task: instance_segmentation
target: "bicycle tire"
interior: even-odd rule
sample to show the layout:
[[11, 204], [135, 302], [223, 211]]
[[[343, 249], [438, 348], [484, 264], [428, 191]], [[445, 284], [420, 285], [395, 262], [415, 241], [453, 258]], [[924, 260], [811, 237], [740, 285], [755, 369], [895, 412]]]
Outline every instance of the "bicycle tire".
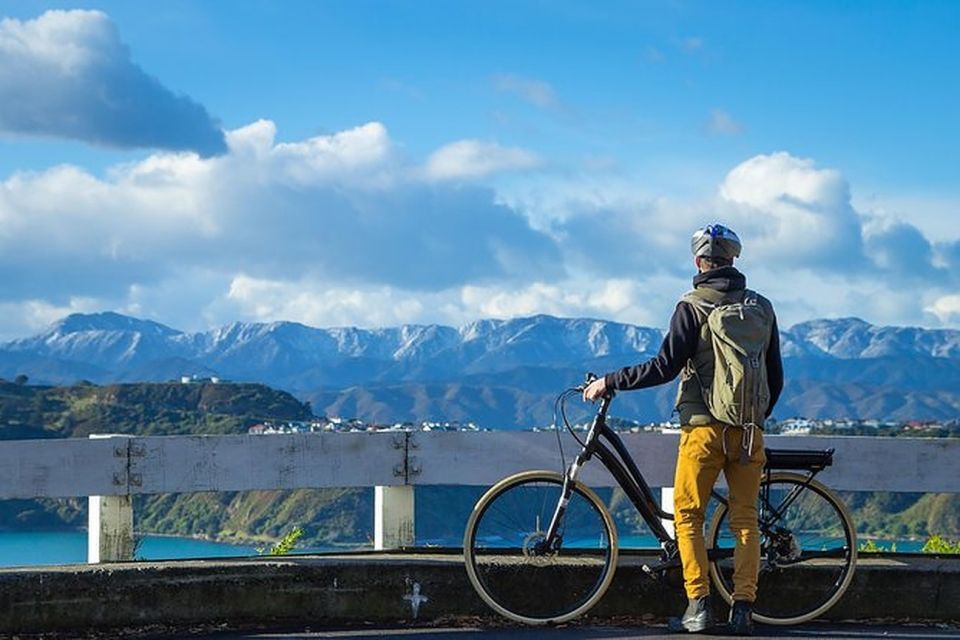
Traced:
[[[761, 520], [769, 525], [761, 528], [761, 561], [756, 600], [753, 605], [753, 618], [758, 622], [776, 625], [798, 624], [820, 616], [834, 606], [849, 586], [855, 572], [857, 552], [855, 529], [847, 507], [829, 488], [817, 481], [795, 473], [779, 472], [766, 477], [761, 483], [760, 504], [768, 488], [771, 505], [785, 512], [776, 516], [768, 506], [757, 504]], [[710, 571], [713, 582], [723, 599], [733, 605], [732, 556], [711, 561]], [[721, 503], [713, 514], [707, 535], [707, 547], [715, 549], [732, 547], [732, 538], [723, 538], [727, 523], [728, 506]], [[795, 495], [792, 503], [781, 509], [789, 495]], [[772, 536], [766, 534], [773, 531], [770, 525], [783, 528]], [[802, 573], [806, 573], [805, 580], [795, 579]]]
[[[547, 527], [562, 493], [563, 475], [552, 471], [535, 470], [511, 475], [496, 483], [478, 500], [469, 518], [464, 535], [464, 559], [470, 582], [487, 605], [502, 615], [517, 622], [535, 625], [564, 622], [583, 614], [597, 603], [609, 586], [616, 568], [618, 549], [616, 528], [609, 512], [597, 494], [585, 485], [575, 483], [564, 519], [562, 548], [549, 554], [534, 555], [532, 547]], [[560, 602], [558, 597], [574, 596], [572, 603]]]

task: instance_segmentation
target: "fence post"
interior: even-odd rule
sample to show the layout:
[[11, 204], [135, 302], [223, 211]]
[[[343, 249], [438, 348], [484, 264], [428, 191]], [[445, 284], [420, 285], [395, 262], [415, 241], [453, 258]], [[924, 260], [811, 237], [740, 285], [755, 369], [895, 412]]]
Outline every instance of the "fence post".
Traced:
[[[128, 492], [123, 495], [93, 496], [88, 497], [88, 563], [93, 564], [103, 562], [129, 561], [133, 559], [134, 551], [133, 518], [132, 499]], [[108, 434], [91, 434], [89, 438], [113, 438], [118, 441], [114, 449], [114, 456], [125, 460], [124, 468], [129, 469], [129, 436]], [[128, 470], [114, 475], [114, 485], [126, 492], [128, 491]]]
[[403, 460], [394, 467], [393, 473], [395, 477], [402, 480], [402, 484], [387, 486], [376, 486], [374, 490], [374, 549], [378, 551], [411, 547], [415, 544], [414, 503], [414, 487], [409, 484], [411, 474], [419, 471], [412, 462], [411, 449], [416, 447], [411, 432], [407, 431], [393, 436], [393, 448], [402, 452]]
[[[662, 487], [660, 500], [662, 509], [669, 513], [674, 513], [674, 488], [672, 487]], [[661, 519], [662, 524], [669, 534], [675, 537], [674, 520], [670, 519]]]
[[375, 487], [375, 525], [374, 548], [379, 551], [414, 546], [414, 487], [410, 485]]

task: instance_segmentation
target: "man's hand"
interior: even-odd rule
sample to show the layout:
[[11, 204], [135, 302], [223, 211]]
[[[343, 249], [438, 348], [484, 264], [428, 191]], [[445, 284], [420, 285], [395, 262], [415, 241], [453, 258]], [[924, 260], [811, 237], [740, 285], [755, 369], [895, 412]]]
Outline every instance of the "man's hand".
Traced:
[[601, 397], [605, 394], [607, 389], [606, 384], [605, 377], [599, 377], [588, 385], [583, 392], [583, 399], [586, 401], [593, 401]]

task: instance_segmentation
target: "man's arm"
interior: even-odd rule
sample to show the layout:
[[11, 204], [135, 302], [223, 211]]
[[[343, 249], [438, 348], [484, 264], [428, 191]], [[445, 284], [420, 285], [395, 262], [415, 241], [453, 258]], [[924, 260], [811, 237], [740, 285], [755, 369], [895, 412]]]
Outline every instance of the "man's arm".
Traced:
[[770, 400], [766, 414], [766, 418], [770, 416], [777, 401], [782, 391], [784, 383], [783, 368], [780, 349], [779, 332], [775, 316], [774, 318], [771, 337], [766, 356], [766, 364], [768, 379], [768, 386], [770, 394]]
[[651, 387], [665, 383], [675, 379], [690, 358], [695, 355], [698, 342], [700, 329], [695, 312], [689, 303], [679, 302], [671, 319], [669, 330], [663, 341], [657, 356], [643, 363], [608, 373], [604, 376], [606, 389], [627, 390]]

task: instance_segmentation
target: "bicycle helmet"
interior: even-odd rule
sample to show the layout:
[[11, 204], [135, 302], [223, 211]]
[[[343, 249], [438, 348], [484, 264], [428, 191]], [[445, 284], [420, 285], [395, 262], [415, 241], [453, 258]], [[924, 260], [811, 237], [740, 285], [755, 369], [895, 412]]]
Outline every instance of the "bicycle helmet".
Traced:
[[721, 224], [712, 224], [696, 231], [693, 235], [691, 242], [691, 251], [695, 257], [699, 257], [733, 259], [740, 256], [741, 250], [741, 243], [735, 232]]

